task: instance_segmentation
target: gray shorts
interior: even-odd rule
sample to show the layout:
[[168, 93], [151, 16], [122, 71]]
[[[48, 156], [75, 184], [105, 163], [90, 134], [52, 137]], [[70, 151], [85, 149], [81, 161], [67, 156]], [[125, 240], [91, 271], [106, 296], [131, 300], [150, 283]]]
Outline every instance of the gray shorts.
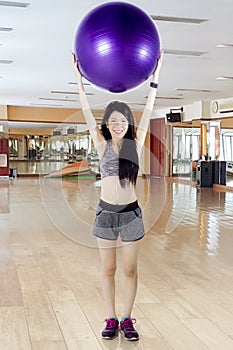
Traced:
[[120, 235], [122, 241], [127, 242], [135, 241], [141, 239], [144, 235], [144, 227], [142, 217], [142, 213], [141, 209], [136, 201], [127, 205], [112, 205], [100, 200], [99, 204], [96, 211], [96, 217], [94, 225], [93, 234], [97, 237], [108, 240], [117, 240], [118, 236]]

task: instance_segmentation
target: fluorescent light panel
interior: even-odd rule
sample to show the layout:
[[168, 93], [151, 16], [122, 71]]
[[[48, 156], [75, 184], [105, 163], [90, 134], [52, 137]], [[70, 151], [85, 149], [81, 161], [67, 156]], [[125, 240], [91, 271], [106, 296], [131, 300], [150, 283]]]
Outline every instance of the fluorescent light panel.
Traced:
[[218, 48], [233, 48], [233, 44], [220, 43], [215, 46]]
[[205, 89], [200, 89], [184, 88], [177, 88], [173, 89], [176, 91], [189, 92], [199, 92], [208, 93], [213, 92], [213, 91]]
[[[77, 82], [71, 82], [73, 81], [67, 83], [70, 85], [77, 85]], [[89, 86], [92, 84], [88, 83], [85, 83], [84, 81], [83, 85]]]
[[57, 107], [62, 107], [65, 105], [57, 104], [52, 104], [38, 103], [29, 103], [29, 105], [38, 106], [42, 106]]
[[39, 97], [40, 100], [55, 101], [70, 102], [78, 102], [78, 100], [74, 100], [64, 99], [48, 98]]
[[203, 55], [207, 53], [206, 52], [200, 51], [196, 51], [180, 50], [168, 49], [164, 49], [164, 53], [167, 54], [180, 55], [189, 56], [193, 56], [198, 57]]
[[12, 1], [0, 1], [0, 6], [14, 7], [25, 8], [29, 6], [31, 4], [27, 3], [24, 3]]
[[215, 79], [218, 80], [233, 80], [233, 76], [219, 76]]
[[[54, 94], [61, 94], [70, 95], [68, 94], [73, 95], [79, 95], [79, 92], [74, 92], [64, 91], [60, 91], [52, 90], [51, 93]], [[88, 93], [87, 91], [86, 95], [90, 95], [91, 96], [95, 94], [93, 93]]]
[[180, 97], [161, 97], [163, 96], [159, 97], [160, 96], [156, 97], [156, 99], [167, 100], [181, 100], [184, 98]]
[[13, 30], [13, 28], [11, 27], [0, 27], [0, 31], [3, 32], [9, 32]]
[[74, 92], [64, 91], [52, 90], [51, 93], [56, 94], [65, 94], [68, 95], [66, 94], [77, 95], [78, 93], [79, 92]]
[[[161, 100], [183, 100], [183, 97], [170, 97], [162, 96], [158, 96], [157, 95], [156, 100], [160, 99]], [[145, 98], [148, 98], [148, 96], [145, 96]]]
[[13, 63], [13, 60], [4, 59], [0, 59], [0, 64], [9, 64]]
[[126, 104], [131, 105], [145, 106], [145, 103], [144, 103], [130, 102]]
[[156, 21], [174, 22], [180, 23], [195, 24], [200, 24], [208, 20], [206, 19], [194, 18], [180, 17], [162, 16], [151, 15], [151, 18]]

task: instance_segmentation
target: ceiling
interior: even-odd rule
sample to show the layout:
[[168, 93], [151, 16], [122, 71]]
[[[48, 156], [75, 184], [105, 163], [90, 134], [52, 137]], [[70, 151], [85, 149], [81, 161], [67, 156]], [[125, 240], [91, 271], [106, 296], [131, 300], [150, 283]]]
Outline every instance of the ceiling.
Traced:
[[[71, 57], [73, 37], [76, 27], [81, 19], [95, 6], [108, 1], [54, 0], [29, 0], [25, 2], [0, 1], [0, 105], [51, 107], [66, 108], [80, 108], [75, 78], [71, 63]], [[155, 22], [160, 34], [164, 51], [164, 60], [160, 76], [159, 88], [156, 103], [157, 108], [181, 106], [202, 100], [212, 100], [233, 97], [233, 23], [232, 19], [233, 9], [233, 0], [197, 0], [193, 1], [181, 0], [162, 0], [158, 1], [146, 0], [130, 1], [145, 10], [149, 15], [158, 17]], [[122, 100], [130, 104], [133, 109], [142, 109], [148, 92], [150, 78], [143, 85], [128, 92], [119, 94], [112, 94], [90, 85], [86, 80], [86, 90], [91, 107], [96, 109], [105, 107], [110, 100], [117, 99]], [[187, 23], [191, 19], [205, 20], [200, 23]], [[215, 79], [220, 77], [227, 77], [231, 79]], [[226, 44], [226, 47], [216, 47], [221, 44]]]

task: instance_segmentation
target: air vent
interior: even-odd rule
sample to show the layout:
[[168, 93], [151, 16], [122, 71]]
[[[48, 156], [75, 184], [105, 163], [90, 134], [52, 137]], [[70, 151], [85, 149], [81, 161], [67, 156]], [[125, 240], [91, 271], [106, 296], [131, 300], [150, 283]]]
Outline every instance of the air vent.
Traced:
[[0, 1], [0, 6], [10, 7], [14, 7], [25, 8], [29, 6], [31, 4], [27, 3], [18, 2], [10, 1]]
[[192, 56], [199, 57], [207, 53], [208, 52], [200, 51], [196, 51], [180, 50], [168, 49], [164, 49], [164, 53], [167, 54], [177, 55]]
[[220, 111], [221, 114], [228, 113], [233, 113], [233, 108], [232, 110]]
[[193, 18], [181, 17], [177, 17], [161, 16], [151, 15], [151, 18], [156, 21], [174, 22], [180, 23], [195, 24], [200, 24], [207, 21], [207, 19]]
[[230, 102], [219, 102], [218, 105], [218, 110], [221, 114], [228, 113], [232, 113], [233, 111], [233, 103], [232, 101]]

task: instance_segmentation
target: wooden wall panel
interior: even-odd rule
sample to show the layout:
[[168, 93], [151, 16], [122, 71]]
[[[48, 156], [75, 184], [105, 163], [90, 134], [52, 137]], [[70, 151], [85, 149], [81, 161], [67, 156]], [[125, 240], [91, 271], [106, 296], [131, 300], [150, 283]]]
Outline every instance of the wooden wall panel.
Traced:
[[150, 122], [150, 134], [151, 132], [150, 138], [151, 142], [150, 143], [151, 158], [150, 167], [150, 175], [153, 176], [160, 177], [164, 177], [165, 169], [165, 118], [161, 118], [157, 119], [152, 119]]

